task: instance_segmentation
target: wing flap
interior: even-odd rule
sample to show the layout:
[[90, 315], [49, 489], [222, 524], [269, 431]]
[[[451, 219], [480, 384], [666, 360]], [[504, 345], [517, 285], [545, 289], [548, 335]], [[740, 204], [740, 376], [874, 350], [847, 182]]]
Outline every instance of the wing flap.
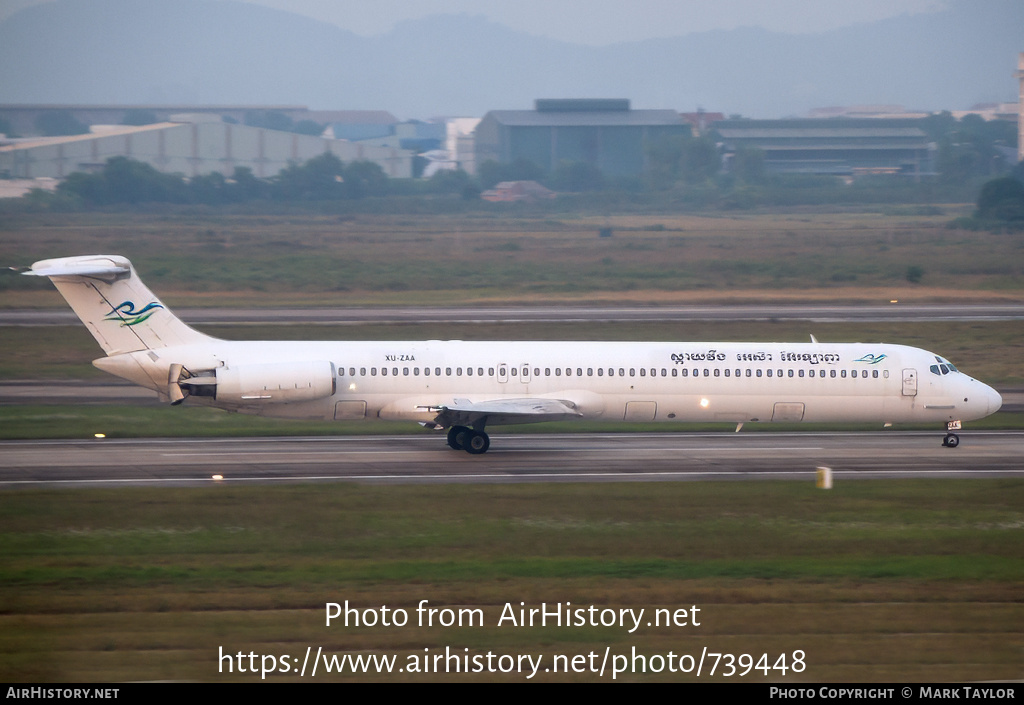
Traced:
[[470, 426], [482, 420], [487, 424], [498, 425], [508, 425], [572, 419], [582, 417], [582, 412], [570, 401], [546, 398], [522, 398], [518, 399], [503, 399], [475, 402], [465, 399], [456, 399], [453, 404], [430, 408], [439, 412], [433, 422], [445, 426]]

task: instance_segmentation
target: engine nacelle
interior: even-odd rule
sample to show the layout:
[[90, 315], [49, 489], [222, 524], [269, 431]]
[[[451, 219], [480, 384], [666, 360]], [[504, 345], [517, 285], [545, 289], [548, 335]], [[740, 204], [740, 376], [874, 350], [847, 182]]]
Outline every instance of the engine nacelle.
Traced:
[[216, 368], [216, 387], [215, 398], [219, 401], [246, 403], [277, 403], [309, 401], [331, 396], [336, 392], [335, 365], [326, 361], [307, 362], [258, 363]]

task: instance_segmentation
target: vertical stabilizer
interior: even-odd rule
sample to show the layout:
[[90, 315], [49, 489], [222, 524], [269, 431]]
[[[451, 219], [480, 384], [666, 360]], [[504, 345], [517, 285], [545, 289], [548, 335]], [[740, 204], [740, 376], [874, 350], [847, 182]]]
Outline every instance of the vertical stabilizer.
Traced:
[[44, 260], [34, 263], [26, 275], [49, 277], [58, 290], [89, 330], [108, 356], [130, 352], [203, 342], [211, 339], [183, 323], [141, 282], [129, 261], [121, 256], [94, 255]]

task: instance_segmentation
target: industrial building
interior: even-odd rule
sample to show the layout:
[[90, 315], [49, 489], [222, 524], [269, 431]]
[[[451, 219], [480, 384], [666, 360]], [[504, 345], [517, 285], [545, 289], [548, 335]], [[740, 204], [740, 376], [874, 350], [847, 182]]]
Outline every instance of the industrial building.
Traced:
[[42, 177], [63, 178], [75, 171], [93, 172], [101, 169], [109, 157], [122, 156], [146, 163], [165, 173], [178, 173], [191, 177], [217, 172], [229, 177], [237, 166], [247, 168], [258, 178], [272, 177], [292, 163], [301, 163], [329, 151], [344, 162], [366, 160], [379, 164], [389, 178], [411, 178], [413, 152], [396, 148], [373, 146], [223, 122], [218, 114], [172, 116], [171, 121], [143, 126], [93, 126], [91, 134], [19, 140], [0, 146], [0, 178], [32, 179]]
[[846, 175], [870, 173], [896, 173], [918, 175], [932, 172], [930, 146], [926, 134], [914, 121], [903, 119], [834, 119], [728, 120], [715, 123], [714, 130], [721, 136], [727, 161], [740, 149], [755, 149], [763, 152], [765, 170], [769, 173], [796, 173]]
[[562, 161], [591, 163], [608, 176], [634, 176], [642, 173], [646, 163], [645, 148], [663, 137], [691, 133], [691, 128], [675, 110], [632, 110], [628, 99], [565, 99], [561, 100], [536, 100], [534, 110], [501, 110], [488, 112], [477, 126], [475, 151], [477, 168], [489, 159], [504, 164], [523, 159], [531, 161], [546, 170], [554, 170]]

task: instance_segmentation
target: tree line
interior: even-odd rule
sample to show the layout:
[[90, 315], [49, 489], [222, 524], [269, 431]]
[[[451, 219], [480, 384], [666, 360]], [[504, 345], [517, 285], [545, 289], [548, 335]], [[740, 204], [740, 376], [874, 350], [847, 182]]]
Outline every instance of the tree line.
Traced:
[[229, 178], [217, 172], [185, 179], [179, 174], [162, 173], [149, 164], [124, 157], [111, 157], [98, 173], [74, 172], [57, 186], [57, 196], [95, 206], [148, 203], [204, 204], [213, 205], [247, 202], [258, 200], [295, 201], [320, 201], [350, 199], [387, 195], [389, 180], [379, 164], [358, 159], [344, 164], [336, 155], [325, 153], [300, 164], [291, 164], [272, 179], [258, 179], [248, 167], [236, 167]]

